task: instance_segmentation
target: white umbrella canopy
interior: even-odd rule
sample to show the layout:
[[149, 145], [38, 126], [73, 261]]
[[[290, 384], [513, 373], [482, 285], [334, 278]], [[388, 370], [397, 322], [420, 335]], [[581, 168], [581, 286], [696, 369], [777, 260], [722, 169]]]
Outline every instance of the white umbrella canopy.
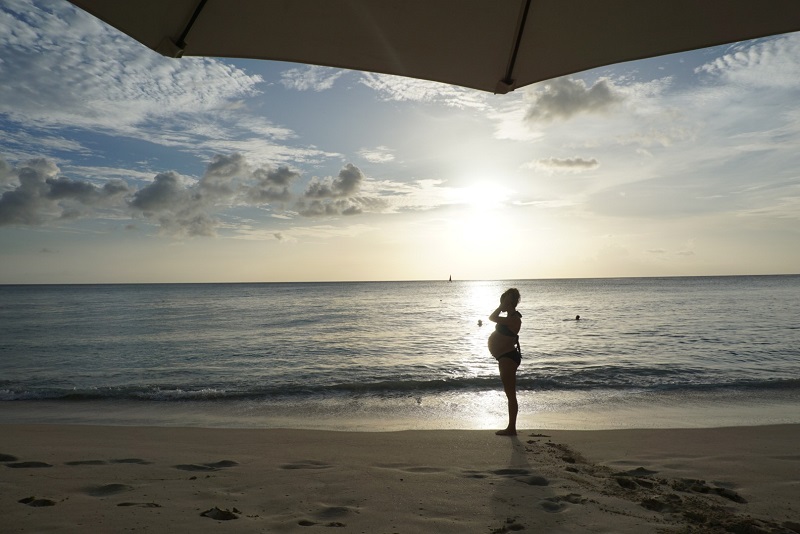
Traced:
[[497, 93], [505, 93], [532, 83], [600, 66], [800, 30], [800, 0], [268, 0], [70, 0], [72, 3], [166, 56], [205, 56], [275, 60], [392, 74], [447, 83]]

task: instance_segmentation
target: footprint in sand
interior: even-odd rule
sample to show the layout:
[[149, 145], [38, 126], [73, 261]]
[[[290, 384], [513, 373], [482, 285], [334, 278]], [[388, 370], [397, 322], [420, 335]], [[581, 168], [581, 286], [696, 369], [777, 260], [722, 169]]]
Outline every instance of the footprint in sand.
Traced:
[[638, 477], [645, 477], [654, 475], [658, 473], [658, 471], [649, 470], [643, 467], [638, 467], [638, 468], [626, 471], [618, 472], [613, 474], [613, 476], [617, 476]]
[[118, 464], [131, 464], [146, 465], [150, 465], [152, 462], [137, 458], [125, 458], [121, 459], [114, 459], [110, 460], [111, 463]]
[[533, 486], [548, 486], [549, 482], [547, 479], [541, 476], [532, 474], [528, 469], [520, 468], [505, 468], [492, 471], [493, 474], [500, 476], [512, 478], [517, 481]]
[[516, 519], [512, 518], [508, 518], [503, 526], [497, 528], [490, 531], [490, 534], [505, 534], [509, 532], [516, 531], [520, 531], [525, 530], [524, 525], [516, 522]]
[[737, 503], [746, 503], [747, 501], [741, 495], [730, 489], [722, 487], [709, 485], [704, 480], [690, 479], [679, 479], [672, 482], [671, 487], [677, 491], [707, 494], [715, 494]]
[[492, 471], [493, 474], [501, 476], [513, 476], [526, 475], [531, 474], [529, 470], [521, 468], [503, 468], [505, 469], [500, 469]]
[[303, 526], [344, 527], [347, 525], [341, 521], [350, 515], [358, 513], [358, 509], [350, 506], [329, 505], [319, 502], [320, 510], [313, 514], [315, 521], [308, 519], [303, 519], [298, 521], [298, 525]]
[[240, 465], [236, 462], [231, 460], [223, 460], [215, 463], [197, 464], [183, 464], [174, 466], [174, 468], [187, 471], [216, 471], [223, 468], [233, 467]]
[[[316, 526], [320, 524], [309, 520], [300, 520], [297, 525], [304, 526]], [[322, 526], [331, 527], [346, 527], [346, 524], [339, 522], [331, 522]]]
[[623, 476], [618, 476], [613, 478], [621, 488], [636, 491], [641, 488], [652, 489], [658, 485], [658, 482], [648, 478], [631, 477]]
[[84, 489], [84, 491], [87, 495], [95, 497], [104, 497], [118, 494], [130, 491], [134, 489], [131, 485], [113, 483], [100, 486], [91, 486]]
[[72, 466], [77, 466], [108, 465], [109, 463], [114, 464], [128, 464], [149, 465], [152, 463], [142, 459], [136, 458], [126, 458], [124, 459], [113, 459], [108, 461], [102, 460], [81, 460], [65, 462], [65, 465]]
[[640, 504], [643, 508], [661, 513], [673, 513], [678, 512], [681, 508], [683, 501], [678, 495], [674, 494], [663, 495], [661, 498], [652, 498], [644, 499]]
[[383, 469], [391, 469], [411, 473], [438, 473], [445, 472], [446, 469], [437, 467], [427, 466], [416, 466], [399, 463], [392, 463], [390, 464], [377, 464], [375, 467]]
[[549, 481], [545, 478], [541, 476], [533, 475], [534, 476], [522, 477], [518, 477], [514, 479], [532, 486], [549, 486]]
[[410, 467], [400, 468], [401, 472], [402, 471], [410, 473], [440, 473], [445, 471], [445, 469], [436, 467], [424, 466], [408, 466]]
[[584, 504], [589, 500], [579, 494], [573, 493], [557, 496], [544, 499], [539, 502], [540, 507], [547, 512], [553, 513], [557, 513], [567, 508], [565, 503], [574, 504]]
[[28, 461], [24, 462], [9, 463], [5, 465], [11, 468], [47, 468], [52, 467], [52, 465], [44, 462], [34, 461]]
[[279, 466], [283, 469], [291, 470], [298, 469], [325, 469], [333, 467], [332, 465], [319, 461], [313, 460], [305, 460]]
[[238, 514], [242, 513], [234, 507], [233, 510], [224, 509], [224, 510], [217, 507], [213, 508], [205, 511], [200, 514], [201, 516], [206, 517], [217, 520], [231, 520], [238, 519]]
[[468, 478], [483, 479], [489, 477], [487, 476], [490, 476], [483, 472], [479, 471], [470, 470], [466, 470], [462, 475], [464, 478]]
[[32, 496], [26, 498], [20, 499], [18, 502], [22, 504], [25, 504], [32, 507], [44, 507], [53, 506], [57, 503], [49, 499], [37, 499]]

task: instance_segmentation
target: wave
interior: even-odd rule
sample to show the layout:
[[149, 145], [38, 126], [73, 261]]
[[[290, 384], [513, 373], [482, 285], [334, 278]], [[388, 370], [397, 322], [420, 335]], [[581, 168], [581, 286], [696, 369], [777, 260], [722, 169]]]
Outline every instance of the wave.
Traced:
[[[194, 387], [183, 385], [150, 385], [114, 386], [83, 388], [49, 388], [45, 387], [23, 388], [8, 387], [0, 390], [0, 401], [40, 401], [44, 400], [63, 401], [121, 400], [167, 402], [257, 400], [264, 401], [278, 401], [302, 398], [349, 397], [394, 397], [436, 395], [452, 393], [476, 393], [498, 390], [500, 386], [498, 378], [473, 377], [449, 379], [358, 382], [303, 387], [293, 386], [249, 388], [219, 387]], [[800, 391], [800, 379], [750, 380], [746, 379], [723, 382], [705, 382], [701, 381], [677, 383], [663, 382], [649, 384], [614, 383], [557, 378], [538, 377], [528, 378], [518, 378], [518, 391], [543, 391], [547, 392], [568, 391], [590, 392], [594, 390], [629, 392], [706, 392], [741, 391], [751, 393], [777, 391]]]

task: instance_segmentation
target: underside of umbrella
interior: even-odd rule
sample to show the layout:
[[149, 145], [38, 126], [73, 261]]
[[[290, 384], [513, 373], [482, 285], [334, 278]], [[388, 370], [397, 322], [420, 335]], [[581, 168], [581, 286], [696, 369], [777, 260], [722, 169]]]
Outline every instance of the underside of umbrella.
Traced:
[[265, 59], [326, 66], [420, 78], [502, 94], [532, 83], [611, 64], [800, 30], [800, 0], [305, 0], [70, 0], [71, 2], [156, 51], [171, 57], [200, 56]]

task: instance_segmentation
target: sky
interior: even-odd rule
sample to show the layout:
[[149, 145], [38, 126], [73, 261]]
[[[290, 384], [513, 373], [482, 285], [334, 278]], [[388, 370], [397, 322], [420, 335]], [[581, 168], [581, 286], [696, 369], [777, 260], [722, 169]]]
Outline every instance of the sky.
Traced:
[[64, 1], [3, 0], [0, 6], [0, 283], [282, 282], [297, 281], [579, 278], [800, 273], [800, 32], [605, 67], [539, 83], [501, 95], [416, 79], [272, 61], [163, 57]]

